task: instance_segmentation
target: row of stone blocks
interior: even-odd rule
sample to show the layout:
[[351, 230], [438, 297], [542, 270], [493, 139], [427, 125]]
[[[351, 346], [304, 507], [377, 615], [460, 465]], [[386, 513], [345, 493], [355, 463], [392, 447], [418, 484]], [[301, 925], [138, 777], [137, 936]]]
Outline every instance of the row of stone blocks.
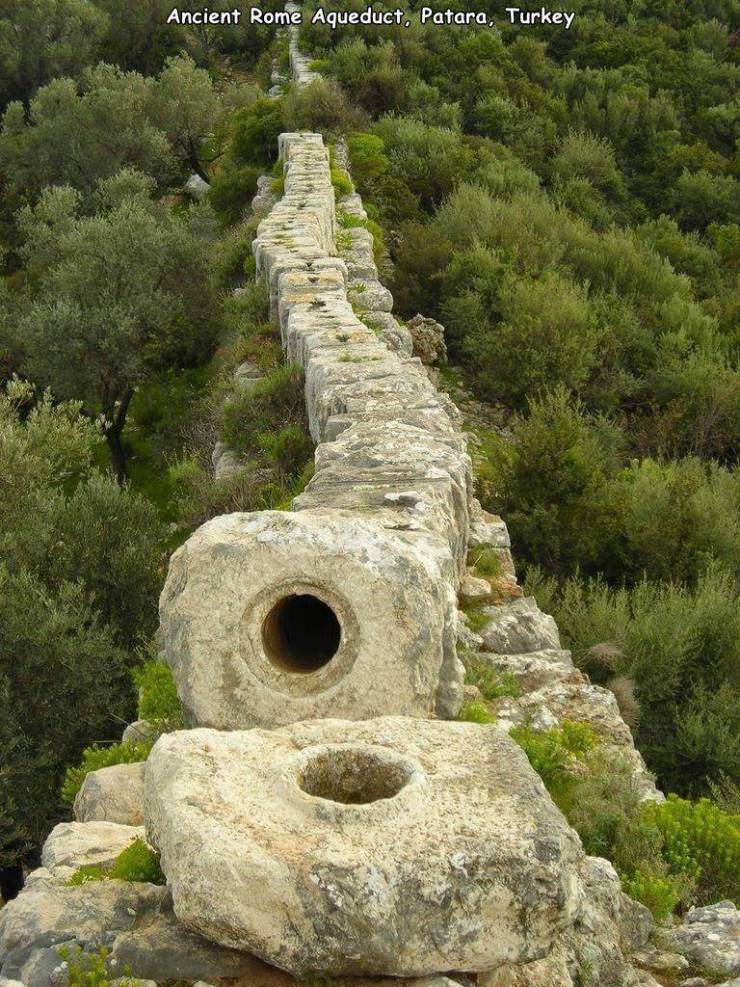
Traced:
[[227, 729], [285, 724], [308, 718], [339, 716], [359, 719], [386, 714], [453, 717], [461, 703], [463, 670], [456, 653], [457, 587], [464, 571], [472, 493], [471, 461], [446, 399], [435, 390], [421, 363], [393, 351], [357, 317], [347, 298], [345, 263], [334, 254], [334, 198], [327, 151], [319, 134], [283, 134], [279, 145], [285, 169], [285, 194], [259, 226], [254, 248], [259, 274], [269, 284], [272, 311], [280, 326], [287, 359], [303, 367], [309, 425], [317, 446], [315, 475], [291, 511], [222, 516], [203, 526], [172, 559], [162, 604], [162, 623], [167, 652], [191, 724]]
[[[500, 728], [445, 722], [461, 705], [463, 669], [457, 657], [457, 591], [465, 566], [473, 500], [471, 462], [447, 400], [436, 391], [420, 362], [393, 351], [358, 316], [348, 298], [348, 271], [335, 249], [335, 202], [327, 151], [319, 134], [283, 134], [279, 141], [285, 176], [285, 194], [260, 224], [254, 246], [258, 275], [265, 279], [288, 359], [304, 368], [307, 415], [317, 447], [315, 477], [290, 511], [226, 516], [205, 524], [173, 557], [162, 601], [163, 641], [193, 730], [160, 738], [147, 762], [145, 789], [147, 836], [160, 850], [177, 915], [187, 926], [228, 947], [245, 949], [295, 974], [422, 976], [454, 970], [476, 972], [538, 961], [595, 906], [586, 893], [588, 865], [579, 844], [521, 751]], [[622, 898], [612, 875], [606, 912], [612, 926]]]

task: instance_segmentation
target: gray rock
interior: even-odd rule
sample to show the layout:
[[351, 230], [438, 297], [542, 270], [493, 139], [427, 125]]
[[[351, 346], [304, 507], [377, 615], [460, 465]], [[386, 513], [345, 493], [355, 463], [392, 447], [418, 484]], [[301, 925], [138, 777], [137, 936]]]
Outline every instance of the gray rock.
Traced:
[[484, 970], [506, 961], [526, 962], [546, 953], [578, 909], [578, 867], [583, 852], [521, 750], [499, 728], [396, 717], [365, 721], [309, 721], [276, 731], [223, 732], [196, 729], [165, 735], [156, 743], [146, 767], [146, 832], [160, 851], [178, 916], [184, 923], [222, 944], [251, 951], [291, 971], [321, 970], [328, 975], [421, 976], [442, 969]]
[[500, 606], [487, 608], [484, 613], [491, 618], [480, 632], [484, 642], [484, 649], [499, 654], [521, 654], [548, 649], [560, 649], [559, 633], [553, 618], [540, 610], [533, 596], [514, 600]]
[[680, 973], [688, 970], [689, 964], [683, 955], [678, 953], [660, 949], [648, 944], [640, 950], [636, 951], [633, 955], [634, 962], [641, 967], [660, 973]]
[[216, 456], [216, 448], [220, 447], [219, 452], [214, 465], [214, 479], [218, 482], [224, 481], [232, 478], [245, 469], [245, 464], [237, 453], [225, 446], [221, 443], [217, 443], [217, 447], [213, 449]]
[[447, 362], [447, 353], [444, 327], [433, 319], [418, 314], [407, 323], [412, 338], [414, 355], [420, 358], [425, 365], [432, 365]]
[[675, 928], [661, 932], [661, 945], [680, 953], [693, 963], [711, 970], [732, 975], [740, 973], [740, 914], [732, 901], [721, 901], [715, 904], [690, 909], [683, 924]]
[[476, 507], [470, 524], [469, 543], [471, 547], [481, 547], [510, 548], [510, 539], [505, 522], [499, 517], [482, 510], [476, 500], [474, 507]]
[[105, 821], [130, 826], [140, 826], [143, 821], [143, 765], [139, 763], [114, 765], [91, 772], [87, 775], [75, 799], [73, 808], [75, 818], [78, 822]]
[[137, 744], [144, 743], [150, 740], [156, 735], [157, 731], [156, 727], [146, 720], [140, 719], [128, 725], [123, 732], [122, 739], [125, 742]]
[[48, 881], [41, 875], [0, 911], [0, 975], [21, 981], [27, 987], [47, 987], [55, 981], [54, 971], [60, 967], [59, 948], [65, 945], [95, 952], [103, 945], [109, 952], [110, 970], [129, 971], [132, 977], [145, 981], [155, 981], [242, 978], [258, 987], [298, 987], [292, 978], [248, 955], [220, 947], [185, 928], [175, 918], [168, 889], [143, 883], [112, 881], [94, 882], [75, 887]]
[[144, 827], [124, 825], [106, 821], [60, 823], [54, 828], [44, 844], [41, 860], [42, 866], [56, 879], [65, 880], [71, 876], [74, 871], [83, 866], [112, 864], [119, 854], [137, 838], [144, 838]]
[[491, 595], [491, 585], [487, 580], [480, 578], [468, 573], [462, 578], [459, 588], [459, 596], [462, 602], [466, 604], [475, 604], [490, 599]]
[[185, 194], [195, 201], [201, 201], [210, 189], [210, 185], [199, 175], [193, 173], [187, 181], [183, 190]]
[[243, 391], [250, 391], [260, 381], [264, 379], [264, 370], [260, 367], [245, 360], [234, 370], [234, 377], [238, 387]]
[[391, 312], [393, 307], [393, 298], [389, 290], [378, 281], [374, 279], [356, 280], [350, 283], [347, 294], [349, 299], [362, 311], [378, 311]]

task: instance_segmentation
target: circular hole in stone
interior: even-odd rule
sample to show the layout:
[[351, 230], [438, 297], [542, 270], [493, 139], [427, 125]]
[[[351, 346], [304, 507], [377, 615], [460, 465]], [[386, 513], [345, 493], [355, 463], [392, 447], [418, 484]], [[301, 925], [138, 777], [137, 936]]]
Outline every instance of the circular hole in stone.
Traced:
[[265, 618], [262, 629], [263, 642], [268, 657], [274, 665], [295, 673], [308, 673], [316, 671], [328, 663], [335, 656], [341, 641], [341, 628], [336, 615], [331, 607], [315, 596], [306, 593], [287, 595], [274, 605]]
[[343, 748], [336, 750], [321, 751], [303, 767], [298, 784], [306, 794], [344, 804], [365, 804], [392, 798], [400, 792], [411, 779], [412, 767], [402, 761], [396, 761], [362, 749]]

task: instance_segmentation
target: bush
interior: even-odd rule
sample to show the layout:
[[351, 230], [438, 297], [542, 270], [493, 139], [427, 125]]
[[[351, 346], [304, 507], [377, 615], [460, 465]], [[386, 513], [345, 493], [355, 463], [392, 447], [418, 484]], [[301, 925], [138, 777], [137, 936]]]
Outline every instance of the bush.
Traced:
[[366, 193], [372, 186], [373, 181], [385, 173], [389, 165], [389, 160], [384, 151], [384, 143], [380, 137], [371, 133], [350, 133], [347, 139], [347, 145], [350, 158], [352, 175], [362, 195]]
[[695, 588], [642, 582], [631, 589], [612, 589], [601, 580], [570, 579], [557, 587], [554, 582], [533, 581], [530, 586], [557, 621], [564, 645], [572, 649], [575, 661], [598, 681], [605, 682], [614, 674], [627, 676], [634, 682], [641, 713], [634, 737], [650, 768], [657, 773], [660, 786], [683, 795], [706, 795], [711, 780], [737, 779], [737, 765], [740, 761], [740, 718], [733, 684], [740, 645], [740, 618], [737, 611], [737, 585], [733, 576], [715, 565], [699, 578]]
[[232, 159], [239, 165], [256, 165], [268, 168], [277, 155], [278, 147], [278, 136], [283, 129], [281, 105], [281, 101], [265, 98], [257, 100], [237, 113], [235, 117], [231, 148]]
[[260, 168], [250, 165], [236, 168], [226, 168], [212, 180], [208, 195], [208, 200], [223, 224], [230, 225], [239, 221], [247, 210], [257, 189], [257, 180], [260, 174]]
[[596, 742], [596, 737], [593, 731], [587, 724], [565, 720], [560, 727], [538, 732], [529, 726], [514, 727], [510, 732], [510, 736], [523, 748], [532, 766], [542, 779], [555, 802], [561, 806], [577, 780], [573, 771], [574, 763], [584, 758], [593, 748]]
[[166, 882], [159, 863], [159, 855], [140, 838], [135, 838], [116, 858], [109, 866], [95, 865], [84, 865], [77, 870], [68, 881], [68, 885], [75, 886], [99, 880], [117, 880], [164, 885]]
[[116, 765], [134, 763], [145, 761], [149, 754], [153, 745], [153, 740], [141, 743], [121, 742], [105, 747], [88, 747], [83, 752], [81, 764], [77, 768], [68, 767], [61, 792], [62, 801], [68, 804], [72, 804], [83, 783], [85, 778], [90, 772]]
[[536, 562], [556, 573], [570, 573], [580, 566], [587, 571], [597, 571], [612, 555], [619, 522], [609, 481], [618, 468], [619, 433], [605, 420], [588, 416], [582, 404], [570, 398], [564, 387], [530, 400], [529, 416], [515, 419], [512, 426], [513, 444], [495, 464], [501, 469], [500, 500], [493, 506], [506, 516], [516, 556], [526, 562]]
[[[468, 334], [463, 347], [477, 391], [487, 401], [500, 401], [519, 409], [525, 406], [527, 398], [546, 386], [564, 385], [575, 392], [582, 388], [597, 357], [598, 337], [594, 330], [588, 301], [583, 290], [570, 280], [554, 273], [535, 279], [505, 276], [498, 292], [498, 312], [485, 306], [485, 316], [481, 324]], [[454, 299], [446, 304], [447, 312], [456, 304]]]
[[279, 369], [261, 380], [248, 391], [236, 394], [225, 405], [223, 415], [223, 437], [228, 446], [247, 456], [256, 455], [265, 447], [269, 435], [290, 424], [304, 425], [305, 413], [303, 390], [303, 373], [297, 366], [287, 366]]
[[182, 727], [182, 709], [171, 670], [167, 665], [151, 658], [133, 672], [134, 683], [139, 692], [138, 707], [138, 717], [150, 723], [162, 732]]
[[491, 712], [485, 702], [479, 699], [475, 699], [464, 702], [458, 714], [457, 720], [474, 723], [483, 725], [495, 723], [496, 719], [495, 715]]
[[303, 87], [293, 87], [283, 103], [283, 120], [286, 129], [316, 131], [329, 135], [345, 133], [362, 126], [364, 121], [363, 114], [352, 105], [335, 81], [318, 79]]
[[478, 688], [484, 700], [491, 701], [501, 697], [511, 697], [515, 698], [521, 695], [521, 689], [513, 675], [496, 671], [489, 662], [471, 653], [463, 656], [463, 663], [466, 669], [465, 682]]
[[664, 804], [649, 804], [644, 810], [645, 816], [659, 831], [663, 839], [662, 854], [671, 873], [676, 875], [689, 874], [696, 883], [695, 900], [700, 904], [708, 904], [720, 899], [738, 900], [740, 893], [740, 815], [727, 813], [705, 798], [693, 803], [672, 794]]

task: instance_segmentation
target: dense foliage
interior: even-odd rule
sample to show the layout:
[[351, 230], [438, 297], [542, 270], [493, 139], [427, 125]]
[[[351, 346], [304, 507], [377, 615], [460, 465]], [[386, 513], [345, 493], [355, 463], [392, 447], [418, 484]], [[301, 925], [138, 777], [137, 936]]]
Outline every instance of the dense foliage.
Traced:
[[0, 685], [3, 713], [0, 723], [0, 762], [3, 774], [0, 790], [0, 868], [8, 867], [34, 849], [58, 817], [58, 788], [65, 767], [91, 738], [114, 737], [133, 706], [129, 670], [135, 659], [135, 649], [156, 627], [156, 600], [160, 581], [158, 544], [162, 529], [152, 506], [94, 470], [94, 454], [101, 441], [97, 429], [80, 415], [76, 404], [54, 405], [47, 394], [32, 406], [33, 394], [27, 386], [16, 384], [0, 396]]

